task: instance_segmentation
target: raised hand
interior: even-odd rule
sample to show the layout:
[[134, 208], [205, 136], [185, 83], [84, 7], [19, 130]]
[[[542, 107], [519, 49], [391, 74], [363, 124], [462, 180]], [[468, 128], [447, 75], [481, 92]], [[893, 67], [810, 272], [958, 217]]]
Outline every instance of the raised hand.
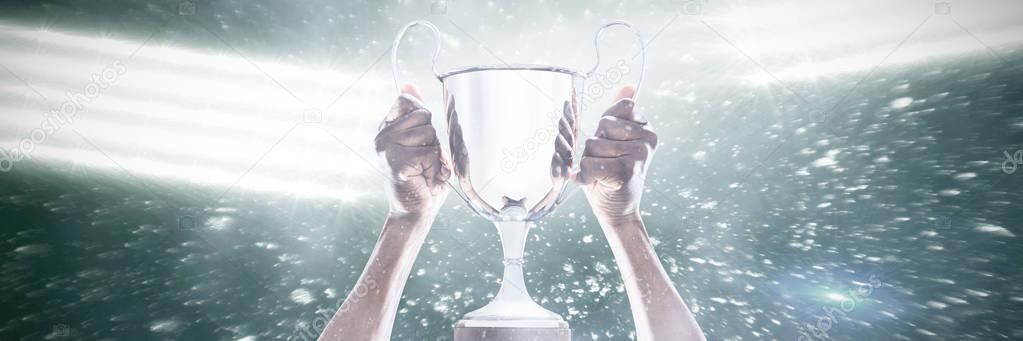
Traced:
[[705, 341], [703, 333], [667, 275], [653, 247], [640, 214], [639, 205], [647, 169], [657, 144], [657, 135], [650, 130], [648, 122], [634, 110], [635, 88], [626, 85], [618, 95], [614, 104], [603, 114], [594, 137], [587, 141], [576, 180], [580, 182], [604, 232], [622, 275], [636, 327], [637, 341]]
[[640, 200], [647, 168], [656, 148], [658, 139], [656, 134], [651, 130], [647, 121], [635, 111], [633, 97], [636, 89], [630, 85], [624, 87], [619, 93], [614, 104], [605, 112], [600, 120], [594, 136], [586, 141], [577, 181], [581, 184], [595, 214], [602, 219], [619, 219], [638, 214]]
[[390, 198], [390, 210], [392, 215], [425, 215], [436, 212], [448, 193], [446, 182], [450, 177], [451, 171], [443, 157], [435, 129], [431, 123], [432, 113], [425, 108], [418, 90], [413, 85], [405, 84], [396, 102], [392, 107], [375, 139], [376, 151], [383, 160], [391, 182], [387, 187]]
[[448, 192], [446, 182], [452, 173], [442, 157], [440, 146], [431, 122], [431, 113], [424, 107], [420, 95], [413, 85], [405, 85], [400, 96], [392, 107], [375, 138], [376, 150], [383, 160], [389, 180], [387, 188], [390, 198], [390, 211], [365, 268], [343, 303], [339, 304], [333, 316], [318, 338], [322, 341], [372, 340], [389, 340], [402, 292], [417, 256], [437, 212]]

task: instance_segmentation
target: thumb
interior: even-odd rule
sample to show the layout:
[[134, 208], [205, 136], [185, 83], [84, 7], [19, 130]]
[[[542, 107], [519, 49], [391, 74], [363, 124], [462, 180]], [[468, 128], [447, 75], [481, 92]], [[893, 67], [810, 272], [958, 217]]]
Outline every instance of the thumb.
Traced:
[[402, 85], [401, 89], [401, 93], [404, 94], [408, 94], [422, 101], [422, 96], [419, 90], [414, 84], [410, 83], [406, 83]]
[[400, 92], [401, 93], [385, 117], [384, 122], [389, 122], [416, 110], [426, 108], [422, 101], [422, 96], [417, 87], [410, 83], [406, 83], [401, 86]]
[[614, 101], [616, 102], [620, 100], [628, 98], [629, 99], [634, 99], [636, 91], [634, 84], [627, 84], [621, 88]]
[[635, 86], [631, 84], [627, 84], [620, 90], [616, 97], [614, 104], [606, 110], [603, 116], [609, 116], [641, 123], [646, 123], [645, 119], [634, 109], [635, 104], [634, 99], [636, 92]]

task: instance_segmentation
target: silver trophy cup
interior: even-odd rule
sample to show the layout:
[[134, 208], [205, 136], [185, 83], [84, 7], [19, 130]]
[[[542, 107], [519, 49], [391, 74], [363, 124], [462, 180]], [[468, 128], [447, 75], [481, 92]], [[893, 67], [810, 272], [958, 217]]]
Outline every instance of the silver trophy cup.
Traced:
[[[560, 316], [536, 304], [529, 295], [523, 276], [523, 255], [527, 233], [536, 221], [552, 211], [563, 199], [574, 163], [581, 93], [586, 79], [595, 73], [600, 64], [598, 48], [596, 65], [587, 73], [561, 67], [541, 65], [480, 65], [461, 68], [442, 73], [436, 71], [436, 61], [440, 48], [440, 33], [434, 25], [426, 21], [416, 21], [405, 26], [396, 37], [392, 50], [392, 64], [395, 83], [399, 87], [398, 52], [400, 42], [411, 27], [422, 26], [432, 30], [437, 43], [433, 56], [433, 73], [442, 84], [449, 139], [449, 157], [459, 185], [457, 192], [474, 212], [494, 222], [499, 232], [504, 254], [504, 269], [501, 287], [491, 303], [467, 314], [455, 326], [455, 341], [500, 340], [535, 340], [566, 341], [571, 339], [569, 326]], [[605, 29], [618, 25], [631, 28], [642, 46], [641, 34], [625, 21], [614, 21], [599, 27], [594, 41], [595, 47]], [[643, 70], [641, 65], [639, 78], [642, 82]]]

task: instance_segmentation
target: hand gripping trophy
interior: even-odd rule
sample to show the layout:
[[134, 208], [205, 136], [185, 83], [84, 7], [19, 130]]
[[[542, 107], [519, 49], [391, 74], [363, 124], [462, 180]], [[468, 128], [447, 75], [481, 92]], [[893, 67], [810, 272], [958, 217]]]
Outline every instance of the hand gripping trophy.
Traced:
[[[455, 326], [455, 341], [500, 340], [537, 340], [566, 341], [571, 339], [569, 326], [560, 316], [543, 308], [531, 299], [523, 277], [523, 255], [527, 233], [533, 225], [556, 207], [563, 198], [574, 164], [578, 127], [580, 92], [586, 79], [593, 75], [600, 65], [598, 40], [607, 28], [621, 25], [632, 30], [642, 46], [641, 35], [628, 22], [616, 21], [600, 26], [594, 40], [598, 60], [590, 71], [582, 72], [563, 67], [544, 65], [480, 65], [460, 68], [441, 73], [436, 70], [436, 60], [440, 50], [440, 33], [434, 25], [426, 21], [416, 21], [405, 26], [396, 37], [392, 50], [392, 64], [395, 83], [399, 83], [397, 54], [402, 39], [412, 27], [427, 27], [435, 35], [436, 47], [433, 56], [433, 73], [442, 84], [448, 128], [449, 155], [460, 190], [456, 191], [477, 214], [494, 222], [499, 233], [504, 254], [504, 269], [501, 287], [492, 302], [466, 315]], [[644, 74], [641, 66], [640, 82]]]

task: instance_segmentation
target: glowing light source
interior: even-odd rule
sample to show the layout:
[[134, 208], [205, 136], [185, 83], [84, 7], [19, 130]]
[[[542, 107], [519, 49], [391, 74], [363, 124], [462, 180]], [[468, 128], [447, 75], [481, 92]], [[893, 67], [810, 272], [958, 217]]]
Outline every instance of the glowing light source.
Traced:
[[[377, 189], [376, 183], [365, 179], [378, 177], [371, 139], [385, 110], [390, 99], [392, 87], [383, 77], [367, 76], [357, 82], [354, 74], [239, 56], [232, 52], [207, 54], [157, 41], [149, 42], [119, 40], [109, 34], [79, 34], [0, 24], [0, 44], [5, 52], [5, 65], [18, 71], [18, 75], [35, 85], [32, 89], [8, 79], [0, 79], [0, 92], [17, 95], [25, 101], [0, 103], [0, 125], [5, 132], [0, 144], [7, 151], [16, 146], [46, 119], [41, 115], [69, 100], [65, 92], [80, 92], [113, 60], [119, 60], [128, 69], [82, 108], [73, 118], [32, 150], [32, 162], [46, 162], [117, 173], [125, 170], [136, 175], [172, 179], [186, 184], [227, 188], [236, 182], [238, 188], [312, 196], [334, 197], [350, 203], [360, 199], [363, 193]], [[312, 108], [323, 111], [322, 122], [305, 122], [302, 111]], [[329, 111], [325, 107], [354, 82], [346, 95]], [[364, 115], [378, 111], [382, 115]]]
[[847, 298], [843, 295], [838, 293], [832, 292], [826, 294], [826, 297], [832, 300], [837, 301], [841, 301]]

